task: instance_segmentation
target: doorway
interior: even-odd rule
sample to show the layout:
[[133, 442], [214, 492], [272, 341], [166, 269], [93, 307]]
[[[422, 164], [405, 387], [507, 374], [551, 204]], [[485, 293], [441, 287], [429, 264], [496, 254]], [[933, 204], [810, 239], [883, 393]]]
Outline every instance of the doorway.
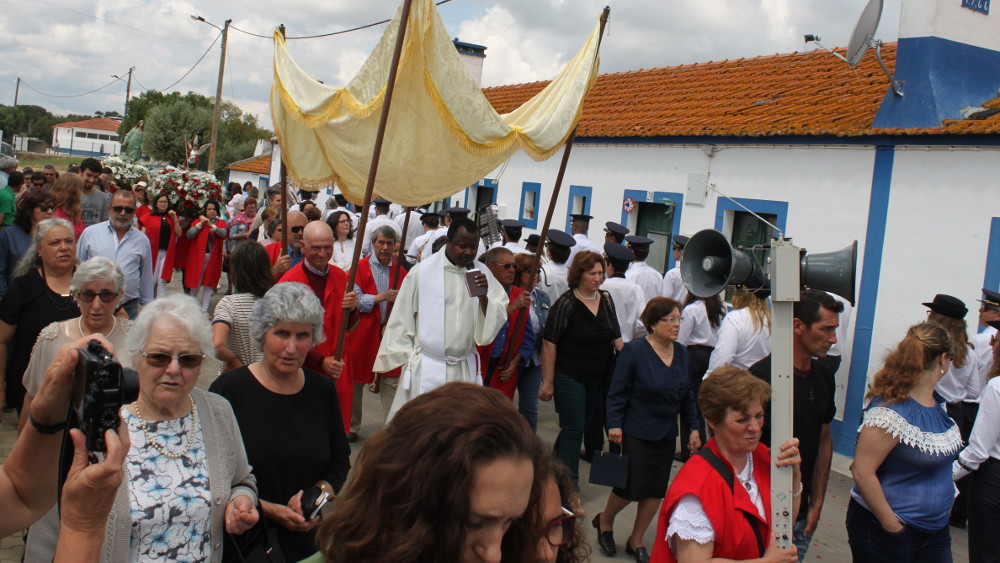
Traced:
[[648, 265], [661, 273], [665, 272], [671, 247], [672, 227], [675, 208], [674, 204], [639, 202], [636, 223], [636, 235], [650, 238], [654, 241], [650, 248], [649, 256], [646, 261]]

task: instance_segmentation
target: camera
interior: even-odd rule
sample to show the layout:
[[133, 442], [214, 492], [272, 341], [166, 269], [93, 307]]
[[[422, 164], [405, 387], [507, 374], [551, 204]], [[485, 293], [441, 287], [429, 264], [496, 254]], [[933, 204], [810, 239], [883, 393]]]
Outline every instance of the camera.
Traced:
[[82, 385], [82, 397], [78, 413], [78, 427], [85, 434], [87, 450], [91, 452], [107, 452], [104, 436], [106, 430], [117, 430], [120, 422], [119, 411], [123, 405], [137, 400], [139, 392], [138, 374], [135, 370], [123, 368], [103, 346], [98, 340], [91, 340], [85, 348], [79, 350], [79, 356], [77, 364], [77, 382]]

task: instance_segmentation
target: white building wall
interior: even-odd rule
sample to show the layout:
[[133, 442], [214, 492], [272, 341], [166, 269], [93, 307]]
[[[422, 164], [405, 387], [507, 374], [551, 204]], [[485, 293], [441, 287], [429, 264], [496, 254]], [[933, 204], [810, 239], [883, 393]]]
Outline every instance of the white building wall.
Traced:
[[75, 133], [80, 133], [100, 135], [116, 135], [113, 131], [85, 128], [74, 128], [54, 127], [53, 132], [53, 147], [57, 152], [86, 156], [113, 155], [121, 153], [121, 144], [118, 140], [95, 139], [77, 137]]

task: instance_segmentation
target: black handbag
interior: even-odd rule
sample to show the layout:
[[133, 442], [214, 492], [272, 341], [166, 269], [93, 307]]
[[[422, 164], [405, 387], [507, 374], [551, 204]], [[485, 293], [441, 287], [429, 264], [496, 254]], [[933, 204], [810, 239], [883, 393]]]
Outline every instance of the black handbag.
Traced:
[[589, 480], [590, 484], [620, 488], [625, 488], [628, 480], [629, 466], [629, 456], [622, 453], [617, 454], [602, 451], [600, 452], [595, 452], [591, 465]]
[[269, 522], [258, 503], [257, 509], [260, 518], [255, 525], [241, 535], [235, 535], [225, 534], [229, 541], [223, 553], [223, 563], [288, 563], [278, 540], [278, 528]]

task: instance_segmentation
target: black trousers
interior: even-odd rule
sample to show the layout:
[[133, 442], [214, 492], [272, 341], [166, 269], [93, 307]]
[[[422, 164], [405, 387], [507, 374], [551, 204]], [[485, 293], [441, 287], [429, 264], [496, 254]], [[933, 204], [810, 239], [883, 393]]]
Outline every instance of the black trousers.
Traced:
[[[975, 403], [962, 402], [960, 403], [947, 403], [947, 413], [957, 423], [963, 443], [968, 443], [972, 428], [977, 417], [979, 405]], [[956, 482], [958, 493], [949, 516], [953, 523], [964, 524], [967, 519], [969, 496], [969, 488], [971, 481], [971, 475], [963, 478]]]
[[970, 563], [1000, 563], [1000, 490], [1000, 460], [989, 458], [973, 473], [965, 478], [970, 482], [968, 494], [968, 519], [969, 559]]
[[[689, 372], [690, 384], [697, 404], [697, 397], [704, 374], [708, 367], [711, 354], [714, 348], [700, 345], [692, 345], [687, 347], [690, 359]], [[692, 430], [680, 415], [680, 452], [681, 458], [684, 462], [690, 457], [691, 453], [688, 448], [689, 437]], [[699, 408], [697, 408], [697, 414], [700, 427], [699, 433], [702, 445], [707, 441], [707, 436], [705, 420]]]

